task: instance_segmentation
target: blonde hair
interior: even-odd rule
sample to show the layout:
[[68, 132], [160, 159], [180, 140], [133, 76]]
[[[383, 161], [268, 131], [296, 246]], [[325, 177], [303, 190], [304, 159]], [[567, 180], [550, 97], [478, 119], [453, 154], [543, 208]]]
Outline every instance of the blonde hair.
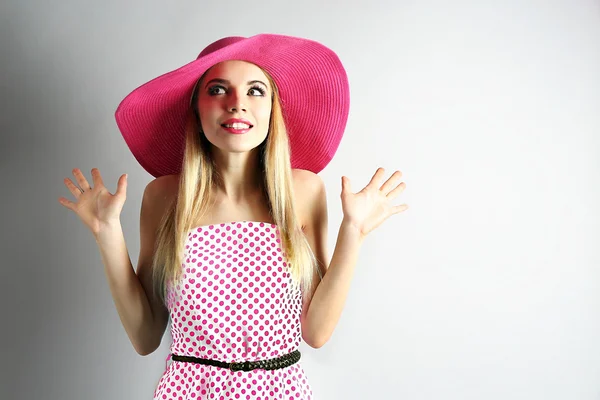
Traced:
[[[185, 242], [193, 224], [209, 210], [212, 189], [217, 179], [217, 172], [211, 153], [211, 144], [201, 130], [197, 102], [197, 89], [204, 78], [205, 73], [198, 81], [194, 89], [191, 106], [187, 117], [185, 148], [178, 193], [162, 220], [157, 233], [156, 251], [153, 260], [153, 285], [156, 294], [165, 304], [167, 285], [178, 281], [181, 275]], [[313, 283], [313, 275], [316, 271], [321, 279], [321, 272], [317, 265], [317, 261], [301, 228], [300, 222], [296, 217], [289, 144], [278, 91], [275, 83], [267, 72], [263, 70], [273, 90], [271, 116], [267, 138], [259, 147], [258, 154], [263, 186], [271, 216], [280, 233], [282, 250], [285, 254], [292, 279], [299, 284], [303, 294], [307, 295]]]

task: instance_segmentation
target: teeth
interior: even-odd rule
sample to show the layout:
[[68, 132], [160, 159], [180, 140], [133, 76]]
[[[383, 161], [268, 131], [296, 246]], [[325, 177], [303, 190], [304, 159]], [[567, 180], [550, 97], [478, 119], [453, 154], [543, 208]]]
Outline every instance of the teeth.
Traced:
[[250, 128], [250, 126], [246, 124], [242, 123], [236, 123], [232, 124], [224, 124], [223, 126], [228, 128], [239, 129], [246, 129]]

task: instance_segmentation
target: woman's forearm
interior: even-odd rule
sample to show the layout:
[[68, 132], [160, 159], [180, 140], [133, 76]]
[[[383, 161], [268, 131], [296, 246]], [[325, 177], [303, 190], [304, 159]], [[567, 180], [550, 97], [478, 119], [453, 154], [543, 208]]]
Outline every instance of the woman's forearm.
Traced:
[[342, 221], [333, 255], [326, 273], [316, 289], [308, 309], [304, 328], [306, 337], [312, 338], [311, 342], [315, 344], [315, 347], [319, 347], [329, 340], [338, 322], [344, 307], [351, 283], [360, 248], [364, 239], [357, 230], [345, 221]]
[[121, 321], [132, 344], [137, 352], [142, 355], [150, 354], [159, 346], [163, 331], [158, 333], [154, 327], [154, 319], [147, 295], [137, 275], [134, 270], [129, 256], [120, 222], [115, 222], [104, 226], [94, 235], [100, 251], [111, 293]]

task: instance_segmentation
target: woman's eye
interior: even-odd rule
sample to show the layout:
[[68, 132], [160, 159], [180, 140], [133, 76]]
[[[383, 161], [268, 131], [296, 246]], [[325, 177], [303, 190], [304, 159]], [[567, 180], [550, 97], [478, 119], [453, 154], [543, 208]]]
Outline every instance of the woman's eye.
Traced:
[[255, 86], [257, 87], [252, 87], [249, 92], [250, 93], [254, 96], [263, 96], [265, 95], [265, 91], [261, 87]]
[[[208, 93], [212, 96], [216, 95], [225, 94], [226, 93], [226, 89], [222, 86], [214, 86], [210, 88], [209, 87]], [[249, 89], [248, 94], [252, 96], [264, 96], [266, 91], [262, 88], [257, 86], [258, 87], [253, 87]]]
[[[209, 94], [211, 95], [222, 94], [224, 92], [224, 89], [223, 87], [219, 86], [214, 86], [209, 89]], [[223, 92], [219, 93], [220, 90], [222, 90]]]

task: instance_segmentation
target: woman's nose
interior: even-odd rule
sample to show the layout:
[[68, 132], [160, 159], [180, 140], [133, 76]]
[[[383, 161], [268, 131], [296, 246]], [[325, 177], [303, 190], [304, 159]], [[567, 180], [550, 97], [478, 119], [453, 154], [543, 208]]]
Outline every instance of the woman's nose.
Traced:
[[230, 106], [228, 109], [228, 111], [233, 113], [234, 112], [241, 112], [241, 111], [245, 112], [246, 110], [247, 109], [243, 107], [245, 106], [233, 105], [235, 106]]
[[242, 101], [242, 100], [241, 96], [234, 91], [232, 91], [227, 108], [229, 112], [239, 112], [246, 111], [246, 108]]

